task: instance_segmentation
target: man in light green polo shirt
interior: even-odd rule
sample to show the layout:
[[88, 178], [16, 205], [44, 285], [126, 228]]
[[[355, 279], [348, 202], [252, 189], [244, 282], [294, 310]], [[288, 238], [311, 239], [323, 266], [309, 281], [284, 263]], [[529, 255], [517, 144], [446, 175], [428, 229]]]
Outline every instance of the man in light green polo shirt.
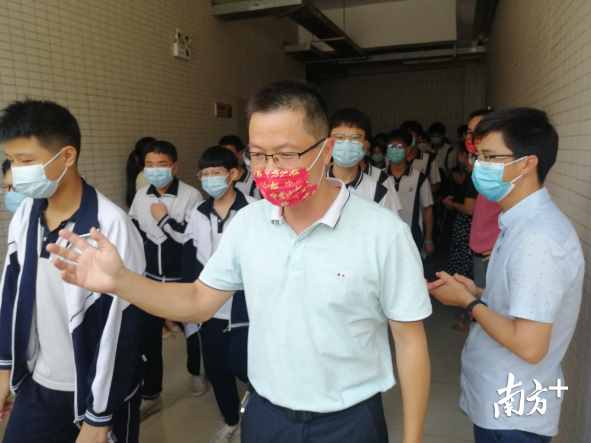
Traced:
[[76, 247], [68, 250], [51, 245], [49, 250], [67, 260], [55, 260], [65, 280], [92, 290], [118, 295], [154, 315], [181, 321], [204, 321], [210, 318], [236, 290], [245, 290], [251, 323], [248, 352], [248, 372], [254, 391], [247, 405], [242, 424], [243, 443], [387, 443], [388, 439], [380, 394], [395, 385], [388, 339], [388, 329], [394, 340], [403, 401], [404, 443], [420, 443], [430, 384], [430, 364], [422, 320], [432, 313], [419, 255], [408, 227], [390, 211], [351, 194], [341, 181], [325, 178], [335, 140], [328, 137], [328, 120], [323, 100], [311, 87], [299, 82], [279, 82], [262, 89], [249, 103], [249, 154], [257, 186], [266, 199], [248, 206], [235, 215], [218, 248], [195, 284], [160, 284], [127, 271], [114, 247], [98, 231], [91, 234], [99, 247], [95, 248], [69, 232], [60, 234]]

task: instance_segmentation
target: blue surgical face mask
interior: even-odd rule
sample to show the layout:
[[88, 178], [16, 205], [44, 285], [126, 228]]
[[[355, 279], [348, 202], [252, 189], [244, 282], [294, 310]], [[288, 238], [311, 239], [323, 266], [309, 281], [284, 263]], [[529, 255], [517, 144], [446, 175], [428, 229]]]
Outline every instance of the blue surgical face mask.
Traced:
[[168, 167], [145, 167], [143, 171], [145, 177], [147, 181], [157, 189], [161, 189], [167, 186], [173, 181], [174, 177], [172, 173], [172, 168]]
[[14, 191], [6, 191], [4, 197], [4, 202], [6, 210], [14, 214], [24, 199], [27, 198], [24, 194]]
[[229, 187], [228, 179], [228, 175], [217, 175], [215, 176], [206, 176], [201, 178], [203, 190], [213, 198], [216, 199], [224, 195], [227, 191]]
[[387, 149], [387, 157], [390, 162], [394, 164], [397, 164], [403, 161], [406, 157], [406, 152], [404, 148], [400, 147], [400, 145], [390, 144]]
[[472, 180], [477, 191], [489, 200], [499, 202], [506, 198], [515, 187], [515, 183], [524, 175], [521, 175], [510, 181], [503, 181], [505, 167], [525, 159], [526, 157], [521, 158], [505, 164], [501, 163], [487, 162], [476, 160], [472, 174]]
[[365, 155], [363, 147], [363, 143], [357, 141], [347, 140], [337, 140], [334, 146], [332, 156], [336, 165], [342, 167], [352, 167], [359, 163], [363, 159]]
[[28, 197], [35, 199], [46, 199], [51, 197], [56, 191], [68, 168], [66, 167], [57, 180], [52, 180], [48, 179], [45, 173], [45, 168], [59, 157], [64, 150], [61, 150], [45, 164], [39, 164], [27, 166], [14, 166], [11, 168], [13, 180], [13, 187], [15, 191], [23, 194]]

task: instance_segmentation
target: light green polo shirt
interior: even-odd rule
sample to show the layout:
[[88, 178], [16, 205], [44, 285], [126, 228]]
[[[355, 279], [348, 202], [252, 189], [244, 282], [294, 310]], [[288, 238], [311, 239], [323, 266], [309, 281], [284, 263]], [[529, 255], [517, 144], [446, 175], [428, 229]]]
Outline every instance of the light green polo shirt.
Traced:
[[331, 412], [345, 409], [392, 387], [395, 383], [388, 337], [388, 319], [403, 321], [421, 320], [431, 315], [431, 305], [423, 275], [422, 263], [408, 226], [391, 211], [351, 194], [341, 182], [332, 179], [333, 184], [341, 188], [337, 198], [322, 219], [298, 236], [283, 219], [281, 209], [263, 200], [247, 206], [236, 215], [226, 230], [217, 250], [207, 263], [200, 277], [203, 283], [218, 290], [231, 291], [244, 289], [250, 318], [248, 353], [248, 376], [255, 390], [274, 404], [296, 410]]

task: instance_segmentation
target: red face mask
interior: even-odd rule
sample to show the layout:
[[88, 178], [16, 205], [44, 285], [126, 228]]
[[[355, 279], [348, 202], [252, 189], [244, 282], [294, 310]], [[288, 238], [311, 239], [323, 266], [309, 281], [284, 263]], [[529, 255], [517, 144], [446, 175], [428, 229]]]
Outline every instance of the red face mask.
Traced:
[[284, 169], [268, 169], [256, 170], [253, 174], [256, 185], [262, 196], [272, 204], [276, 206], [287, 207], [295, 206], [308, 198], [318, 190], [319, 183], [314, 184], [309, 182], [309, 172], [317, 162], [324, 148], [324, 143], [318, 155], [310, 167], [306, 168]]

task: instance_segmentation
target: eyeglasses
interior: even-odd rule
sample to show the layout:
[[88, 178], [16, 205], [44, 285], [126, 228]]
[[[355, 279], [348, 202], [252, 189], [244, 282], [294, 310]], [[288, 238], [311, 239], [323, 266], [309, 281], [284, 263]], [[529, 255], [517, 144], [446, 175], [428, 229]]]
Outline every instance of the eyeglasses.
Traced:
[[266, 154], [262, 152], [254, 152], [249, 149], [246, 155], [248, 159], [250, 159], [252, 167], [256, 168], [265, 166], [268, 158], [272, 159], [275, 165], [281, 168], [289, 169], [297, 167], [299, 162], [300, 158], [317, 147], [326, 140], [326, 136], [302, 152], [280, 152], [272, 154]]
[[487, 153], [479, 153], [477, 156], [478, 159], [482, 161], [489, 162], [493, 160], [507, 158], [512, 158], [516, 157], [514, 155], [506, 154], [501, 154], [491, 155]]

